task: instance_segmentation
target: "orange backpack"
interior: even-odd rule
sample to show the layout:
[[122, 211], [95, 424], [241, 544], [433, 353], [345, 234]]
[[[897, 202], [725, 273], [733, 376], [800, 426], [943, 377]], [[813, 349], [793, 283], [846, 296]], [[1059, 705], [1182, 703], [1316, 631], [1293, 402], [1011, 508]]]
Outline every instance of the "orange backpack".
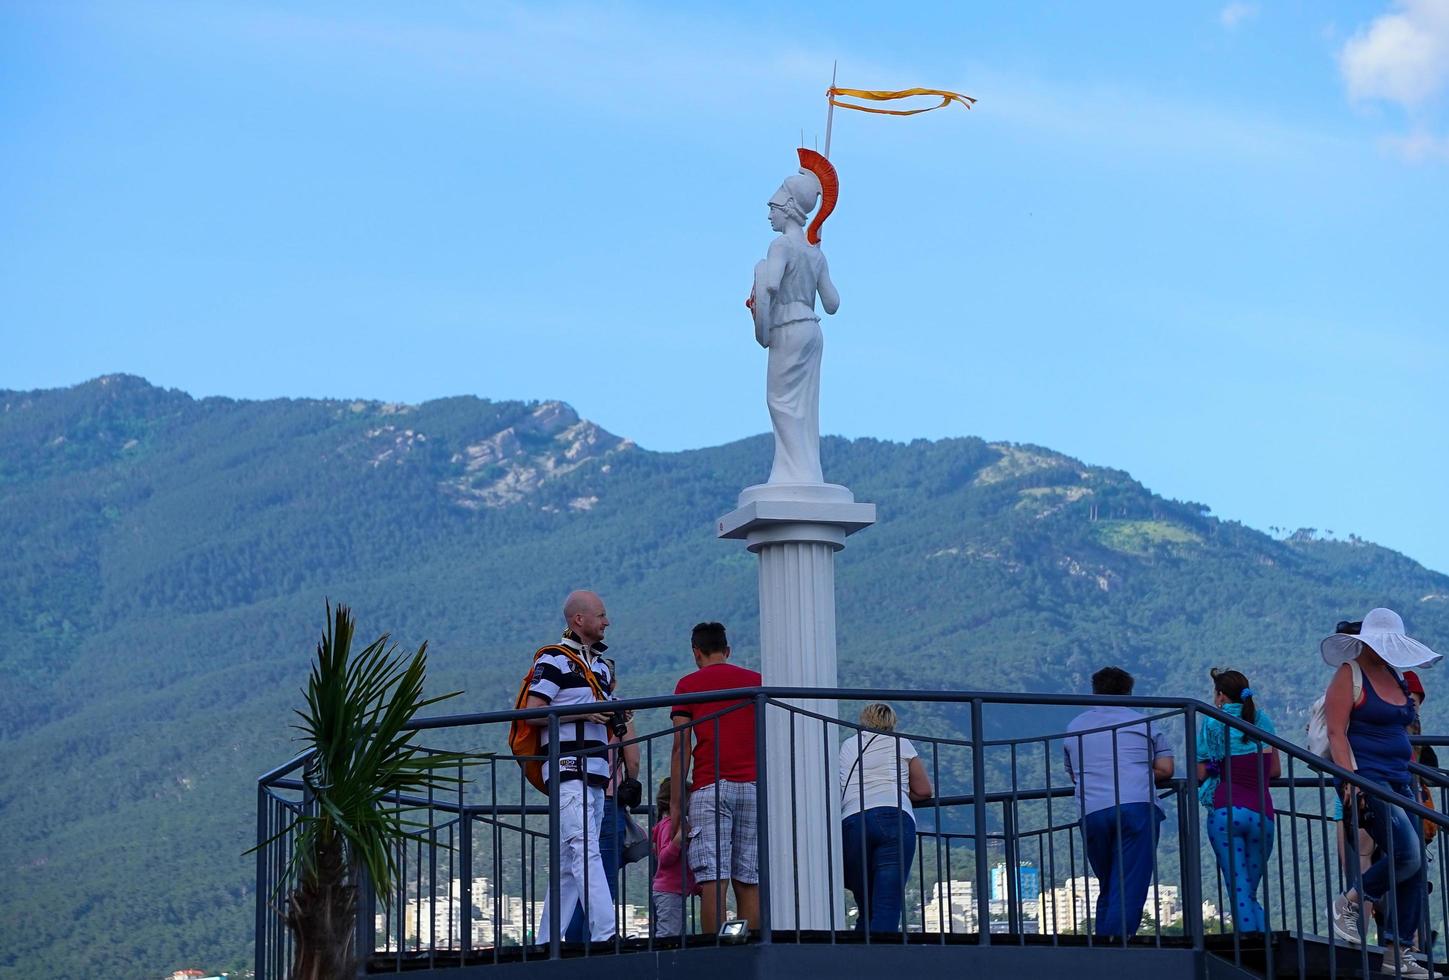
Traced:
[[[530, 724], [522, 720], [515, 720], [511, 723], [508, 738], [510, 751], [522, 769], [528, 782], [541, 792], [548, 793], [543, 774], [544, 760], [539, 758], [524, 758], [547, 755], [542, 740], [543, 727]], [[561, 653], [577, 665], [586, 679], [597, 701], [608, 701], [593, 671], [580, 655], [566, 645], [548, 645], [536, 651], [530, 668], [522, 680], [514, 707], [517, 711], [525, 708], [538, 659], [544, 654]]]

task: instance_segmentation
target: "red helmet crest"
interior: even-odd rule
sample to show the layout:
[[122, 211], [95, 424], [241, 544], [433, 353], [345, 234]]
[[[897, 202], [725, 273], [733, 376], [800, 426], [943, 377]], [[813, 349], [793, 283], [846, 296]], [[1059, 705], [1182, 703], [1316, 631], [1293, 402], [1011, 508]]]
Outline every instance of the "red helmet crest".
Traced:
[[821, 199], [819, 207], [806, 232], [807, 240], [813, 245], [819, 245], [821, 240], [820, 230], [825, 220], [833, 211], [837, 203], [839, 191], [839, 180], [836, 170], [826, 157], [813, 150], [801, 147], [797, 151], [802, 169], [813, 173], [819, 181], [821, 189]]

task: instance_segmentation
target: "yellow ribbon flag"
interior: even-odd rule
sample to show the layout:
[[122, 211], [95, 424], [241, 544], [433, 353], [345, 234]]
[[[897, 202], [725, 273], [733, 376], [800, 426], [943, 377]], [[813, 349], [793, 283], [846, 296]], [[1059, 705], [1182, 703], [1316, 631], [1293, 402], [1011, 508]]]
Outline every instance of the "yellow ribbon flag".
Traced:
[[[914, 88], [896, 91], [885, 91], [830, 87], [827, 92], [829, 103], [833, 106], [871, 113], [905, 116], [941, 109], [955, 102], [970, 110], [977, 99], [950, 91], [922, 88]], [[913, 109], [893, 109], [872, 107], [838, 100], [839, 96], [868, 101], [885, 102], [920, 96], [940, 96], [940, 104]]]

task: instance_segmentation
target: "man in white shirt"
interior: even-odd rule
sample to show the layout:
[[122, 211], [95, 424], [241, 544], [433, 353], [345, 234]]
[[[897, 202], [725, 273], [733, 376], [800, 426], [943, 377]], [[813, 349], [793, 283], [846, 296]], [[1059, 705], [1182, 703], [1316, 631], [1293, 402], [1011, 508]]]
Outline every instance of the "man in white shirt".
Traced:
[[[1142, 720], [1141, 712], [1123, 706], [1107, 705], [1086, 710], [1069, 724], [1064, 744], [1066, 771], [1076, 786], [1087, 858], [1100, 884], [1094, 932], [1100, 938], [1131, 936], [1138, 930], [1152, 878], [1158, 830], [1163, 814], [1156, 800], [1156, 786], [1171, 780], [1175, 768], [1171, 748], [1162, 729]], [[1105, 667], [1092, 676], [1092, 694], [1106, 696], [1131, 696], [1134, 682], [1132, 676], [1118, 667]]]

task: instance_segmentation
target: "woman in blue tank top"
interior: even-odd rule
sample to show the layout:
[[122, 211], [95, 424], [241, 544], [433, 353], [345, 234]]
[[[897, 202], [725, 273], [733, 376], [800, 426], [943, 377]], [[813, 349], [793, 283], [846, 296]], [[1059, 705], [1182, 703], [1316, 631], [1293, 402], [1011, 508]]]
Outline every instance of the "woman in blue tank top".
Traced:
[[[1376, 783], [1394, 796], [1414, 801], [1409, 768], [1412, 752], [1407, 727], [1415, 720], [1415, 707], [1399, 671], [1441, 659], [1431, 649], [1406, 636], [1401, 618], [1389, 609], [1375, 609], [1364, 618], [1357, 635], [1339, 632], [1321, 642], [1323, 658], [1337, 669], [1324, 697], [1331, 758], [1338, 765]], [[1407, 978], [1429, 977], [1429, 972], [1406, 952], [1420, 924], [1426, 863], [1417, 819], [1388, 799], [1363, 793], [1348, 785], [1342, 786], [1346, 825], [1355, 807], [1376, 846], [1377, 859], [1357, 877], [1356, 885], [1334, 901], [1333, 930], [1339, 938], [1355, 944], [1363, 941], [1359, 912], [1360, 902], [1379, 906], [1383, 914], [1380, 941], [1386, 948], [1384, 968]], [[1354, 687], [1362, 685], [1355, 702]]]

